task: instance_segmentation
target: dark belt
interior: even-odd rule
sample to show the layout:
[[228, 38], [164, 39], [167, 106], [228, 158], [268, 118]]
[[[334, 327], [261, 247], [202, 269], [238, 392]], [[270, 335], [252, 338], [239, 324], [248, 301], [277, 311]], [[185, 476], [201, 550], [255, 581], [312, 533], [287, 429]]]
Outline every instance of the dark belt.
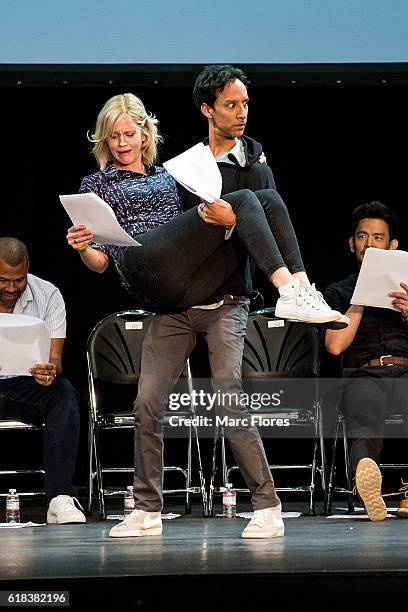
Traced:
[[404, 365], [408, 365], [408, 357], [388, 355], [383, 355], [381, 357], [369, 360], [369, 361], [361, 366], [359, 367], [381, 366]]

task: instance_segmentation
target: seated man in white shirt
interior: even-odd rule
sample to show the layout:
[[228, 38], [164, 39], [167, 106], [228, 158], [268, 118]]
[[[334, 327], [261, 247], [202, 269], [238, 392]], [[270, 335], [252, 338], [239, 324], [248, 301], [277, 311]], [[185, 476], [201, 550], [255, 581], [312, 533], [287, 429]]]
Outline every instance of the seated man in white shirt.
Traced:
[[64, 301], [60, 292], [54, 285], [33, 275], [28, 273], [29, 261], [27, 248], [23, 243], [13, 237], [1, 237], [0, 242], [0, 313], [19, 314], [34, 316], [44, 321], [51, 335], [50, 353], [48, 363], [34, 365], [25, 376], [0, 377], [0, 419], [14, 419], [33, 424], [44, 424], [43, 456], [45, 475], [45, 495], [48, 503], [47, 522], [56, 524], [73, 523], [83, 523], [87, 520], [78, 507], [72, 480], [77, 455], [79, 435], [79, 398], [77, 392], [68, 380], [61, 376], [62, 370], [62, 353], [66, 330], [66, 318]]

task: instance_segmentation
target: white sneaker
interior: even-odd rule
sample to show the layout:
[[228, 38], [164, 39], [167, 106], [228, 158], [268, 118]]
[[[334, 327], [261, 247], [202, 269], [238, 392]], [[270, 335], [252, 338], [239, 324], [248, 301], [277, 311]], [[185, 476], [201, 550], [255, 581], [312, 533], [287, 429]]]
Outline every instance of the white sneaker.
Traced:
[[109, 533], [110, 538], [111, 537], [151, 536], [162, 534], [162, 527], [161, 512], [148, 512], [136, 509], [129, 514], [122, 522], [112, 528]]
[[59, 495], [51, 499], [47, 513], [47, 523], [53, 524], [84, 523], [86, 522], [86, 518], [79, 508], [82, 508], [76, 498], [66, 495]]
[[301, 285], [298, 279], [294, 278], [291, 282], [279, 288], [280, 297], [276, 303], [275, 312], [276, 317], [311, 323], [325, 323], [338, 320], [342, 316], [340, 312], [331, 309], [324, 300], [322, 295], [321, 299], [315, 294], [320, 293], [312, 290]]
[[[329, 322], [325, 327], [328, 329], [337, 330], [343, 329], [347, 327], [350, 323], [350, 319], [345, 314], [341, 314], [339, 318], [334, 321]], [[310, 288], [307, 289], [309, 293], [313, 296], [315, 300], [319, 302], [322, 307], [328, 311], [332, 308], [327, 304], [321, 292], [316, 290], [315, 283], [313, 283]]]
[[281, 503], [279, 506], [260, 510], [255, 510], [253, 517], [249, 522], [247, 526], [242, 533], [242, 538], [266, 538], [279, 537], [284, 535], [284, 525], [281, 514]]

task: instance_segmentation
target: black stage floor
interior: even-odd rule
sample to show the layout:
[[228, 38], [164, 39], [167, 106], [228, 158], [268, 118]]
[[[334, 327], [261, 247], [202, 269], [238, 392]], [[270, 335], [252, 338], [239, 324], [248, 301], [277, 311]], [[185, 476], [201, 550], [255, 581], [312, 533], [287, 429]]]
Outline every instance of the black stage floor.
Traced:
[[[1, 531], [0, 590], [64, 590], [70, 592], [70, 607], [78, 609], [81, 604], [108, 607], [113, 610], [172, 610], [196, 609], [222, 610], [232, 605], [239, 611], [256, 604], [299, 606], [324, 610], [353, 609], [360, 604], [398, 604], [408, 600], [408, 521], [392, 518], [380, 523], [373, 523], [363, 519], [328, 519], [321, 515], [286, 519], [286, 535], [282, 538], [266, 540], [244, 540], [239, 536], [246, 523], [245, 519], [201, 518], [199, 506], [193, 508], [193, 514], [164, 522], [164, 532], [161, 537], [114, 539], [107, 537], [113, 522], [92, 518], [86, 525], [46, 526]], [[284, 510], [300, 510], [300, 504], [284, 505]]]

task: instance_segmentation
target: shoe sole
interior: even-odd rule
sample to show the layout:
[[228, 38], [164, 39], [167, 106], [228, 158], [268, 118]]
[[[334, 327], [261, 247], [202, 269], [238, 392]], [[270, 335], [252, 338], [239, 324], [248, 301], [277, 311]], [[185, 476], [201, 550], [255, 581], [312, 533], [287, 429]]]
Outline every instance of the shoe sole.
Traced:
[[83, 518], [85, 519], [66, 521], [60, 521], [54, 517], [53, 517], [48, 518], [47, 516], [47, 524], [81, 524], [86, 523], [86, 517]]
[[408, 509], [398, 509], [396, 515], [399, 518], [404, 519], [408, 519]]
[[326, 329], [335, 330], [345, 329], [345, 328], [349, 326], [350, 322], [350, 319], [344, 315], [343, 314], [340, 318], [334, 321], [328, 323], [324, 325]]
[[341, 315], [337, 315], [335, 319], [332, 315], [328, 315], [317, 318], [318, 317], [308, 316], [306, 315], [302, 316], [301, 315], [288, 312], [283, 312], [276, 308], [275, 311], [275, 315], [277, 318], [288, 319], [294, 321], [319, 324], [320, 323], [331, 323], [341, 319]]
[[381, 521], [385, 519], [387, 515], [387, 509], [381, 494], [381, 488], [382, 480], [381, 473], [376, 463], [367, 457], [359, 461], [356, 471], [356, 488], [364, 504], [367, 513], [371, 521]]
[[134, 537], [153, 536], [162, 534], [162, 527], [156, 527], [158, 528], [142, 529], [128, 530], [125, 532], [110, 532], [109, 537], [121, 538], [128, 537]]
[[244, 539], [261, 539], [259, 538], [265, 539], [284, 536], [284, 528], [282, 528], [277, 531], [271, 534], [270, 532], [249, 533], [245, 533], [245, 531], [240, 535]]

